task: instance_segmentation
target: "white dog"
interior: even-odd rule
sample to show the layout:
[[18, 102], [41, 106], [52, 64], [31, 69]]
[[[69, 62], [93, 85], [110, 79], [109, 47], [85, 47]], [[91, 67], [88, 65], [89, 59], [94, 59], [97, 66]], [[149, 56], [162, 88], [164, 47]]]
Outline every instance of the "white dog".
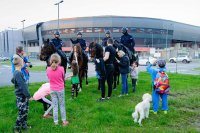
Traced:
[[[149, 115], [150, 103], [152, 100], [152, 96], [150, 94], [146, 93], [147, 94], [144, 94], [142, 98], [143, 100], [142, 102], [138, 103], [135, 107], [135, 111], [136, 112], [132, 113], [132, 117], [134, 118], [134, 122], [136, 123], [138, 122], [141, 127], [142, 125], [141, 123], [143, 119], [148, 118]], [[138, 119], [138, 112], [140, 116], [139, 121]]]

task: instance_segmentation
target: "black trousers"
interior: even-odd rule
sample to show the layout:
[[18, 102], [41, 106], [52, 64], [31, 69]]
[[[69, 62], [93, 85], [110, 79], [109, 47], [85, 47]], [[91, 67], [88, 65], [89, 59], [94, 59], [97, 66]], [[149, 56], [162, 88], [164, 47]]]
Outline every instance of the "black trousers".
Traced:
[[108, 96], [109, 98], [112, 94], [112, 89], [113, 79], [114, 69], [114, 65], [112, 64], [107, 64], [105, 65], [106, 71], [106, 77], [108, 88]]
[[137, 79], [132, 79], [132, 87], [134, 93], [136, 91], [136, 87]]
[[48, 107], [51, 106], [51, 105], [46, 102], [42, 99], [41, 99], [37, 100], [37, 101], [43, 104], [44, 111], [47, 111]]
[[100, 79], [99, 80], [101, 91], [101, 97], [104, 98], [105, 98], [105, 78], [103, 77]]
[[78, 90], [79, 92], [78, 88], [78, 84], [72, 84], [72, 98], [74, 98], [74, 90], [76, 93], [76, 98], [78, 95]]

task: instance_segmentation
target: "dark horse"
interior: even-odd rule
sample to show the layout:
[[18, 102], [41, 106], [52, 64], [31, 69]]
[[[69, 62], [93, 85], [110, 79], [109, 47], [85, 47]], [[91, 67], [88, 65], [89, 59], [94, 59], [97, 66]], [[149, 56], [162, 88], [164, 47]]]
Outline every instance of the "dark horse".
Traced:
[[69, 59], [70, 63], [74, 60], [78, 63], [79, 71], [80, 86], [79, 90], [81, 91], [82, 87], [82, 81], [85, 76], [86, 78], [86, 84], [88, 84], [87, 72], [88, 64], [88, 59], [85, 59], [82, 53], [82, 50], [80, 45], [78, 44], [77, 44], [73, 46], [73, 51]]
[[56, 49], [53, 44], [50, 43], [48, 38], [45, 42], [44, 40], [44, 45], [41, 47], [40, 58], [41, 61], [46, 61], [47, 65], [47, 66], [51, 66], [50, 65], [49, 61], [52, 54], [57, 53], [60, 55], [61, 59], [61, 66], [63, 66], [66, 74], [67, 63], [67, 59], [66, 56], [63, 51], [59, 50], [56, 50]]
[[[100, 44], [93, 42], [91, 44], [90, 42], [89, 48], [89, 52], [91, 60], [92, 61], [96, 62], [93, 60], [95, 59], [102, 59], [103, 61], [103, 48]], [[99, 63], [99, 65], [95, 64], [96, 66], [96, 71], [100, 71], [99, 72], [102, 78], [104, 76], [105, 78], [105, 68], [104, 63], [102, 66], [102, 63]], [[100, 90], [100, 82], [101, 82], [99, 78], [98, 80], [98, 90]]]

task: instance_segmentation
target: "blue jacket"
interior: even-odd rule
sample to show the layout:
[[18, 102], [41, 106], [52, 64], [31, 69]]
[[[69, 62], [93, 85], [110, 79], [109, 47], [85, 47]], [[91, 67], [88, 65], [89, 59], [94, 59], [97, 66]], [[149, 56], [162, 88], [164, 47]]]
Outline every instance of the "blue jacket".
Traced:
[[151, 67], [154, 65], [150, 64], [146, 67], [148, 73], [150, 73], [152, 79], [152, 83], [153, 83], [155, 79], [157, 74], [159, 71], [162, 72], [166, 71], [166, 70], [165, 66], [164, 68], [161, 68], [155, 69]]
[[133, 37], [127, 33], [127, 34], [122, 35], [120, 39], [120, 43], [121, 43], [128, 48], [129, 48], [130, 51], [134, 51], [135, 42]]
[[58, 51], [60, 49], [61, 51], [61, 49], [63, 45], [63, 44], [62, 40], [58, 38], [55, 38], [51, 40], [51, 42], [55, 47]]
[[122, 74], [128, 74], [129, 72], [129, 63], [130, 65], [128, 56], [122, 56], [124, 57], [120, 58], [119, 67], [121, 75]]
[[76, 38], [78, 39], [74, 40], [70, 39], [72, 43], [72, 44], [76, 44], [79, 43], [83, 51], [84, 50], [85, 52], [86, 48], [86, 44], [85, 40], [81, 38], [81, 39]]
[[[27, 67], [29, 67], [25, 64], [29, 62], [27, 57], [23, 57], [19, 56], [23, 59], [24, 63], [24, 65], [21, 69], [21, 73], [22, 72], [24, 76], [26, 81], [30, 80], [29, 79], [29, 75], [30, 77]], [[12, 64], [13, 58], [12, 56], [11, 59], [12, 72], [14, 75], [15, 69], [15, 67], [13, 63]]]

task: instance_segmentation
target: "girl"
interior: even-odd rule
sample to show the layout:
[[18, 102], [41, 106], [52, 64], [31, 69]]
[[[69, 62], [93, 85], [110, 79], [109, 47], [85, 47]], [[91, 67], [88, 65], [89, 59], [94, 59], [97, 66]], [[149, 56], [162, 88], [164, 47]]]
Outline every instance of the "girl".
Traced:
[[132, 81], [132, 87], [134, 93], [136, 91], [136, 87], [138, 76], [138, 71], [139, 73], [138, 68], [138, 62], [133, 62], [132, 66], [130, 68], [130, 74]]
[[61, 59], [59, 55], [57, 54], [52, 54], [50, 58], [50, 67], [47, 68], [47, 74], [50, 84], [51, 92], [50, 96], [51, 94], [53, 109], [53, 113], [54, 121], [55, 125], [58, 125], [58, 101], [59, 103], [61, 113], [62, 123], [63, 121], [63, 126], [67, 126], [69, 123], [66, 119], [65, 101], [64, 86], [64, 68], [60, 66], [59, 65], [61, 61]]
[[72, 73], [70, 77], [71, 77], [71, 82], [72, 86], [71, 84], [72, 90], [72, 100], [74, 97], [74, 91], [76, 91], [76, 98], [78, 95], [78, 90], [79, 92], [78, 88], [78, 84], [80, 83], [78, 75], [78, 65], [76, 61], [74, 60], [73, 59], [71, 66]]

